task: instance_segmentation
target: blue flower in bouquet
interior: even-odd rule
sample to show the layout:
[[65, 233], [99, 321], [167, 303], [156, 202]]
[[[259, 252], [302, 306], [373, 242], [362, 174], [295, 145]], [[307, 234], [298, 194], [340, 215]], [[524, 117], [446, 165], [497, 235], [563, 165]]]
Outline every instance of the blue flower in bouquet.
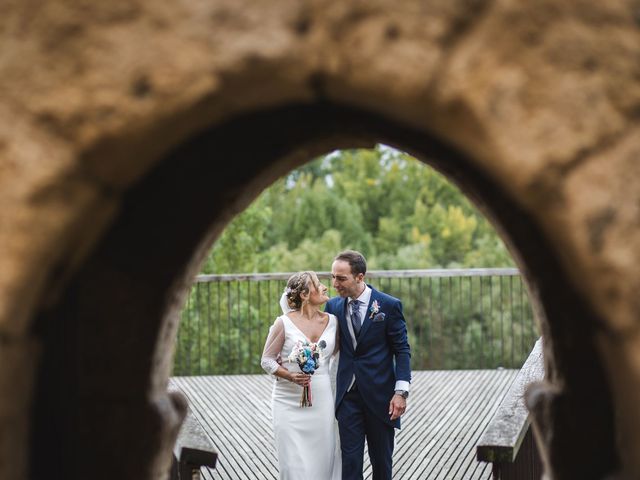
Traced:
[[315, 360], [314, 362], [313, 358], [309, 358], [306, 363], [302, 366], [302, 371], [305, 373], [309, 374], [313, 374], [317, 366]]

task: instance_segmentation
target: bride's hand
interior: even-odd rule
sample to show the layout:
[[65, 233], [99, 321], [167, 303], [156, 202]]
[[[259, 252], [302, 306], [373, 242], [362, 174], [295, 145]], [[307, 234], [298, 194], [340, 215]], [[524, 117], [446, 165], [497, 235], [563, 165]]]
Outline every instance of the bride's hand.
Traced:
[[293, 373], [291, 377], [291, 381], [301, 386], [308, 386], [310, 383], [310, 375], [302, 373]]

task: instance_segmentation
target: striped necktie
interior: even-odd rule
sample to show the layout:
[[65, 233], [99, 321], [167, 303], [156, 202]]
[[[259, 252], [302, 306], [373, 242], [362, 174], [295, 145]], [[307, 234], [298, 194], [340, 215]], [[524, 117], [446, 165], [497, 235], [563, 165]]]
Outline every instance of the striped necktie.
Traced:
[[353, 300], [350, 302], [351, 310], [351, 320], [356, 338], [358, 338], [361, 328], [361, 323], [360, 306], [362, 302], [358, 300]]

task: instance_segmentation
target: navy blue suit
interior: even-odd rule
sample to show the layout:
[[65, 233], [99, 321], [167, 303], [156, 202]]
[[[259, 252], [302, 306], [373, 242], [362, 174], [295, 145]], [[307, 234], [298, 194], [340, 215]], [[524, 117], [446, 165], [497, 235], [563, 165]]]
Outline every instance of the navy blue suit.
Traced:
[[[402, 311], [402, 304], [398, 299], [371, 288], [372, 292], [366, 315], [363, 320], [355, 351], [347, 324], [347, 308], [348, 298], [334, 297], [326, 304], [326, 311], [337, 316], [340, 330], [340, 358], [337, 376], [336, 397], [336, 414], [339, 424], [342, 452], [343, 480], [362, 479], [364, 440], [366, 435], [373, 472], [374, 480], [391, 479], [391, 460], [394, 443], [394, 428], [400, 428], [400, 419], [390, 420], [389, 403], [394, 393], [396, 380], [411, 381], [410, 361], [410, 348], [408, 343], [406, 324]], [[371, 306], [374, 301], [378, 301], [379, 309], [377, 314], [371, 314]], [[348, 392], [354, 373], [356, 389]]]

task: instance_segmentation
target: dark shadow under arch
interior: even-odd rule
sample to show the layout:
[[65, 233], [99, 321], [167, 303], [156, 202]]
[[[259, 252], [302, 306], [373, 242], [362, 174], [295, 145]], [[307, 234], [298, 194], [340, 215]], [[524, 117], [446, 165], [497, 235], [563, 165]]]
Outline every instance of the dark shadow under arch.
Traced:
[[539, 407], [544, 414], [539, 421], [550, 449], [549, 459], [556, 478], [600, 478], [617, 467], [611, 395], [602, 364], [592, 340], [600, 321], [571, 285], [552, 246], [534, 220], [511, 196], [465, 155], [434, 136], [363, 110], [324, 103], [312, 105], [295, 105], [249, 114], [203, 132], [177, 148], [126, 193], [122, 208], [113, 225], [64, 289], [59, 305], [40, 312], [34, 328], [44, 347], [35, 393], [32, 431], [31, 478], [83, 478], [89, 470], [93, 478], [151, 478], [163, 464], [156, 459], [157, 451], [167, 451], [168, 420], [176, 417], [173, 405], [161, 394], [169, 369], [169, 352], [175, 336], [179, 308], [202, 253], [229, 220], [277, 177], [317, 155], [337, 148], [371, 146], [379, 141], [397, 147], [428, 163], [454, 181], [489, 217], [511, 247], [527, 281], [545, 336], [548, 376], [559, 388], [556, 395], [543, 395]]

